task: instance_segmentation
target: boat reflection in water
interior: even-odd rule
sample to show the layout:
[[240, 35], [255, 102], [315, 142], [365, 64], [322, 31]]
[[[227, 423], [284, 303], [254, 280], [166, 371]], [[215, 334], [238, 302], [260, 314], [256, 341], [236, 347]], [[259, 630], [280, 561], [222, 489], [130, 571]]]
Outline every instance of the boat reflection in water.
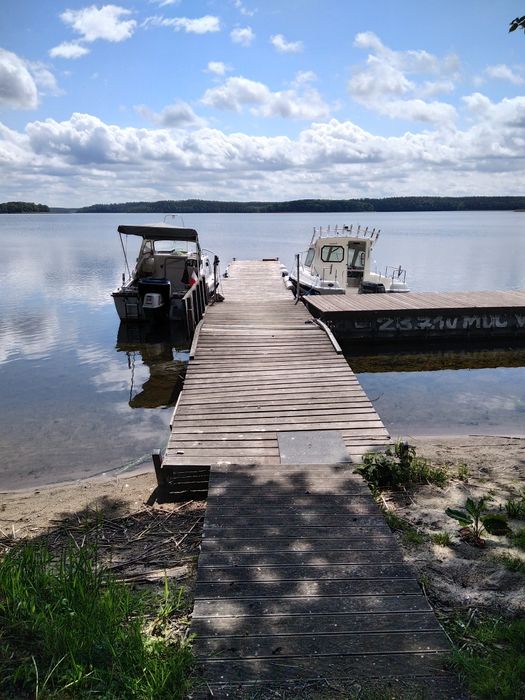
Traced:
[[[116, 348], [118, 352], [126, 352], [130, 376], [129, 407], [134, 408], [158, 408], [174, 406], [181, 390], [189, 356], [190, 342], [180, 324], [172, 323], [163, 324], [133, 323], [128, 322], [120, 324], [117, 337]], [[149, 376], [144, 382], [145, 370], [149, 372]]]

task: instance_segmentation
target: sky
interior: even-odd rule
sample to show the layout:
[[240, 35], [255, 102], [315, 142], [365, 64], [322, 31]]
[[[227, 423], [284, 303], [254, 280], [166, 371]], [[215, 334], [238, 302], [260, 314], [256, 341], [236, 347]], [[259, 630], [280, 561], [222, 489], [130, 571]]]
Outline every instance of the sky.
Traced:
[[242, 201], [430, 195], [525, 195], [525, 34], [521, 30], [508, 34], [509, 21], [525, 13], [525, 0], [189, 0], [124, 0], [109, 4], [70, 0], [0, 0], [0, 201], [21, 200], [70, 207], [99, 203], [192, 198]]

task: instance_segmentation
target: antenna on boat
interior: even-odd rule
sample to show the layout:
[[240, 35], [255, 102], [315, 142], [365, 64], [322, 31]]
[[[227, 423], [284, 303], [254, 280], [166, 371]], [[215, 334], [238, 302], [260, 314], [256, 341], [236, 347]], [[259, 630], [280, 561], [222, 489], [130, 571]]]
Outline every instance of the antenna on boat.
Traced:
[[313, 244], [316, 236], [317, 231], [315, 225], [313, 228], [313, 232], [312, 237], [310, 243], [310, 247]]

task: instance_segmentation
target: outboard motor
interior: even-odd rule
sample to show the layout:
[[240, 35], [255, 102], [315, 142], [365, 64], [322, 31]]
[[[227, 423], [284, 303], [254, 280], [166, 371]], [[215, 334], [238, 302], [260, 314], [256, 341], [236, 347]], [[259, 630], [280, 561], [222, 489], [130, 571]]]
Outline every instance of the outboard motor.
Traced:
[[138, 283], [138, 288], [139, 294], [142, 304], [142, 308], [144, 316], [147, 320], [158, 320], [168, 317], [169, 313], [171, 290], [171, 285], [169, 280], [164, 278], [141, 278]]

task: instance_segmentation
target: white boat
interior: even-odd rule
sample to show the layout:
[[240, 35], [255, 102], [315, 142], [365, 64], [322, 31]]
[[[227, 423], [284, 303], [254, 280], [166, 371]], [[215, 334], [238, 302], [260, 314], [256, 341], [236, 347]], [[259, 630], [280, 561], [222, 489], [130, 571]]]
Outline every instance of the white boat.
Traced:
[[[119, 225], [118, 230], [124, 255], [127, 273], [122, 274], [122, 285], [112, 293], [117, 312], [121, 320], [144, 321], [172, 320], [173, 321], [184, 320], [186, 315], [185, 298], [194, 285], [202, 287], [206, 300], [203, 305], [218, 287], [218, 259], [215, 255], [213, 262], [201, 251], [197, 230], [181, 226], [174, 226], [166, 222], [157, 224], [131, 225]], [[127, 257], [127, 239], [130, 235], [142, 238], [140, 248], [134, 269], [130, 270]]]
[[337, 227], [332, 229], [315, 228], [308, 250], [296, 255], [296, 262], [288, 275], [289, 284], [296, 290], [298, 283], [301, 294], [334, 294], [357, 293], [404, 292], [410, 291], [406, 282], [406, 272], [401, 266], [387, 267], [383, 273], [371, 270], [373, 245], [377, 242], [380, 232], [373, 229], [349, 226]]

